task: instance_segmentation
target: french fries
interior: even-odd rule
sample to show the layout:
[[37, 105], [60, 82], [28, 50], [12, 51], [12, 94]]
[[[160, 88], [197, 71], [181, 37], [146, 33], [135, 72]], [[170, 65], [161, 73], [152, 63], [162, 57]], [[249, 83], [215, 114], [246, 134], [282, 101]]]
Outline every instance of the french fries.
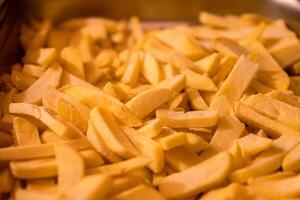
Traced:
[[143, 24], [138, 17], [132, 17], [128, 22], [110, 20], [99, 17], [75, 18], [54, 24], [50, 21], [29, 20], [27, 24], [22, 24], [20, 39], [25, 54], [21, 62], [13, 64], [11, 72], [0, 76], [0, 197], [21, 200], [47, 199], [56, 200], [68, 199], [83, 200], [146, 200], [199, 199], [210, 200], [239, 199], [243, 200], [300, 199], [300, 89], [300, 43], [296, 34], [289, 30], [283, 20], [271, 20], [256, 14], [229, 15], [221, 16], [203, 12], [199, 16], [200, 25], [175, 24], [159, 25], [149, 23]]

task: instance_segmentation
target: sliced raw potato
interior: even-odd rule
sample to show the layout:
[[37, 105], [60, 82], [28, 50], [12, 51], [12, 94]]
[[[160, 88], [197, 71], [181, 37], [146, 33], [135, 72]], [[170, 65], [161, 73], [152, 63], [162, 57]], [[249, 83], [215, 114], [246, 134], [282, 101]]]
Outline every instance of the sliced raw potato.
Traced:
[[182, 132], [178, 132], [171, 129], [168, 130], [164, 129], [163, 129], [162, 133], [158, 136], [155, 138], [160, 144], [165, 151], [168, 150], [172, 149], [176, 147], [181, 146], [187, 143], [187, 138], [186, 133]]
[[158, 31], [154, 32], [154, 35], [160, 40], [173, 48], [180, 53], [181, 53], [185, 56], [191, 59], [198, 59], [206, 55], [206, 54], [205, 50], [201, 47], [191, 35], [189, 35], [183, 31], [181, 31], [178, 29], [165, 29], [167, 30]]
[[0, 172], [0, 191], [1, 195], [3, 193], [8, 193], [13, 189], [14, 183], [14, 179], [9, 169], [9, 168], [6, 167], [6, 168], [1, 169]]
[[94, 126], [90, 120], [88, 123], [88, 129], [86, 134], [87, 138], [92, 146], [93, 146], [95, 150], [101, 154], [106, 160], [113, 163], [121, 161], [122, 159], [109, 148], [104, 141], [104, 140], [101, 136], [96, 130]]
[[153, 88], [155, 89], [150, 89], [143, 92], [139, 94], [126, 103], [126, 105], [131, 111], [133, 113], [140, 119], [145, 117], [161, 105], [165, 103], [171, 99], [173, 95], [173, 94], [170, 90], [162, 88]]
[[[31, 179], [44, 178], [57, 176], [58, 172], [58, 164], [55, 158], [44, 158], [40, 159], [31, 160], [19, 161], [14, 161], [10, 162], [10, 168], [14, 176], [21, 179]], [[86, 150], [77, 151], [82, 157], [84, 159], [84, 163], [86, 168], [96, 167], [103, 164], [104, 162], [102, 158], [95, 151], [91, 149]]]
[[0, 160], [19, 160], [32, 159], [53, 156], [54, 154], [53, 146], [56, 144], [65, 144], [70, 146], [75, 149], [80, 150], [90, 148], [90, 145], [86, 139], [76, 139], [72, 140], [67, 140], [59, 142], [47, 144], [45, 144], [30, 146], [9, 147], [0, 149]]
[[86, 132], [87, 130], [87, 122], [89, 118], [90, 109], [88, 107], [77, 100], [53, 88], [52, 88], [48, 90], [48, 92], [43, 95], [43, 106], [50, 109], [60, 116], [63, 120], [72, 124], [82, 131], [82, 132]]
[[120, 193], [114, 196], [110, 197], [110, 200], [125, 200], [129, 199], [134, 200], [144, 199], [145, 200], [164, 200], [165, 198], [156, 190], [150, 186], [143, 184], [133, 188]]
[[165, 157], [167, 164], [173, 168], [178, 171], [182, 171], [197, 164], [201, 161], [198, 155], [186, 146], [181, 146], [172, 149], [165, 152]]
[[22, 91], [28, 89], [37, 79], [34, 77], [23, 72], [15, 70], [13, 70], [11, 74], [11, 81], [16, 88]]
[[137, 134], [140, 134], [146, 137], [151, 138], [158, 136], [160, 134], [162, 126], [159, 120], [160, 119], [152, 119], [154, 120], [150, 120], [146, 122], [143, 126], [136, 131]]
[[96, 200], [105, 199], [105, 198], [110, 191], [113, 185], [113, 181], [109, 176], [102, 174], [98, 174], [94, 175], [90, 175], [83, 178], [69, 191], [68, 190], [67, 197], [68, 199], [81, 200]]
[[241, 102], [238, 102], [235, 106], [234, 111], [235, 109], [235, 113], [239, 119], [247, 124], [260, 128], [266, 131], [274, 136], [278, 136], [286, 134], [298, 134], [300, 133], [296, 131], [285, 125], [270, 118], [264, 116], [260, 114], [250, 107]]
[[111, 96], [106, 94], [100, 90], [79, 86], [73, 86], [69, 85], [61, 89], [63, 92], [78, 100], [89, 107], [92, 108], [96, 106], [100, 106], [109, 109], [115, 116], [116, 117], [125, 124], [129, 125], [130, 126], [137, 126], [141, 125], [141, 123], [135, 116], [127, 107], [127, 106], [117, 99]]
[[151, 161], [148, 166], [150, 169], [156, 173], [160, 172], [163, 168], [165, 163], [164, 162], [164, 153], [162, 148], [159, 143], [152, 139], [142, 135], [137, 134], [134, 130], [127, 127], [123, 127], [124, 132], [125, 132], [131, 141], [142, 155], [145, 157], [150, 159]]
[[267, 138], [260, 137], [254, 134], [250, 134], [248, 135], [243, 137], [237, 140], [241, 150], [242, 154], [246, 157], [255, 155], [271, 147], [272, 145], [272, 140]]
[[200, 94], [197, 90], [191, 88], [187, 88], [186, 91], [188, 97], [191, 105], [194, 110], [204, 110], [208, 109], [208, 107], [204, 100], [203, 99]]
[[122, 77], [121, 81], [126, 84], [131, 85], [133, 85], [132, 86], [136, 84], [138, 80], [138, 76], [139, 77], [142, 65], [142, 60], [144, 55], [140, 52], [132, 52], [130, 55], [130, 57], [125, 71]]
[[13, 114], [29, 115], [39, 120], [49, 127], [49, 128], [59, 136], [63, 137], [64, 138], [75, 138], [80, 136], [81, 132], [75, 128], [59, 120], [46, 111], [43, 107], [37, 106], [32, 104], [24, 103], [11, 103], [9, 107], [9, 112]]
[[197, 153], [198, 153], [207, 148], [208, 148], [209, 144], [200, 136], [196, 134], [192, 133], [185, 133], [186, 135], [187, 141], [188, 142], [184, 145], [193, 151]]
[[214, 40], [214, 48], [221, 53], [226, 54], [224, 55], [230, 56], [236, 58], [238, 58], [243, 55], [246, 56], [249, 54], [248, 50], [245, 48], [239, 45], [236, 41], [226, 38], [218, 38]]
[[298, 172], [300, 169], [300, 158], [299, 154], [300, 150], [300, 145], [297, 145], [291, 149], [285, 157], [282, 164], [283, 170], [288, 171]]
[[292, 106], [286, 103], [270, 97], [260, 94], [256, 94], [258, 95], [253, 95], [247, 98], [244, 102], [249, 106], [250, 106], [258, 112], [270, 118], [285, 124], [291, 128], [295, 129], [296, 131], [300, 131], [300, 108]]
[[23, 57], [23, 62], [26, 63], [36, 64], [42, 66], [42, 67], [46, 67], [48, 66], [56, 60], [57, 56], [57, 52], [55, 48], [39, 48], [35, 49], [31, 49], [27, 51], [24, 58]]
[[143, 168], [151, 162], [148, 158], [142, 157], [136, 157], [127, 160], [116, 163], [98, 167], [88, 169], [86, 172], [88, 174], [105, 173], [106, 175], [113, 176], [119, 176], [132, 171]]
[[296, 175], [291, 177], [275, 179], [276, 180], [262, 180], [252, 181], [250, 185], [251, 188], [258, 194], [264, 197], [271, 198], [289, 198], [298, 197], [300, 193], [299, 185], [300, 183], [300, 175]]
[[[229, 173], [231, 165], [232, 160], [230, 154], [225, 152], [222, 152], [211, 158], [185, 170], [168, 176], [161, 180], [159, 184], [159, 189], [163, 196], [167, 198], [184, 198], [189, 197], [220, 185], [225, 181]], [[219, 167], [222, 166], [222, 168]]]
[[153, 85], [155, 85], [159, 83], [162, 79], [163, 74], [162, 71], [162, 70], [157, 60], [151, 54], [147, 53], [145, 53], [144, 58], [143, 67], [142, 65], [141, 72], [146, 79]]
[[244, 56], [241, 56], [238, 60], [230, 73], [225, 81], [217, 92], [215, 96], [217, 97], [223, 95], [224, 95], [228, 98], [229, 102], [233, 105], [236, 101], [240, 99], [243, 94], [250, 84], [256, 73], [258, 69], [258, 64], [255, 63], [248, 59]]
[[84, 163], [83, 159], [78, 152], [68, 145], [62, 144], [59, 145], [54, 145], [54, 149], [56, 158], [58, 174], [58, 187], [59, 191], [63, 193], [67, 193], [79, 182], [81, 178], [83, 178], [85, 171]]
[[186, 79], [185, 75], [181, 75], [176, 75], [165, 80], [160, 82], [157, 86], [159, 88], [164, 88], [178, 92], [179, 92], [185, 87], [186, 83]]
[[92, 110], [90, 115], [91, 117], [91, 121], [95, 128], [97, 132], [102, 136], [99, 137], [102, 137], [106, 145], [114, 152], [120, 156], [124, 158], [130, 158], [135, 156], [139, 154], [137, 150], [133, 145], [125, 134], [120, 128], [111, 112], [103, 108], [97, 107]]
[[222, 58], [222, 55], [217, 53], [214, 53], [210, 55], [201, 59], [201, 60], [196, 61], [195, 63], [198, 67], [200, 69], [199, 72], [205, 72], [209, 74], [209, 76], [214, 76], [217, 72], [220, 66], [220, 62]]
[[173, 128], [186, 128], [211, 127], [217, 124], [218, 119], [218, 115], [216, 111], [190, 111], [185, 113], [183, 112], [178, 112], [170, 110], [157, 110], [156, 112], [156, 116], [160, 121], [162, 124]]
[[15, 96], [15, 102], [35, 103], [39, 103], [44, 93], [46, 93], [50, 86], [51, 87], [56, 88], [59, 84], [62, 73], [62, 69], [59, 64], [53, 62], [38, 80], [33, 83], [30, 87]]
[[85, 74], [83, 64], [83, 60], [81, 56], [80, 52], [77, 48], [73, 47], [69, 46], [71, 47], [66, 47], [61, 50], [60, 56], [63, 64], [63, 68], [70, 73], [71, 73], [82, 79], [85, 79]]
[[234, 118], [229, 116], [226, 116], [219, 119], [218, 126], [215, 133], [212, 138], [209, 144], [218, 150], [228, 150], [235, 140], [239, 138], [243, 135], [245, 127], [245, 125], [238, 120]]
[[17, 118], [14, 118], [13, 128], [13, 132], [16, 143], [19, 146], [28, 145], [32, 145], [41, 144], [41, 143], [38, 130], [36, 126], [28, 120], [25, 119], [20, 117], [15, 117]]

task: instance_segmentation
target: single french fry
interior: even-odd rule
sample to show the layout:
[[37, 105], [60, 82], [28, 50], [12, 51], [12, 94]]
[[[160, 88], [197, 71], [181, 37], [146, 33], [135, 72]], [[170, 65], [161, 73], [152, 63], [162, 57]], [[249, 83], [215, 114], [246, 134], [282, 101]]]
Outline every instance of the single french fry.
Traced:
[[140, 119], [145, 117], [161, 105], [165, 103], [170, 100], [173, 95], [173, 94], [170, 90], [162, 88], [153, 88], [155, 89], [150, 89], [143, 92], [139, 94], [126, 103], [126, 106]]
[[158, 142], [150, 138], [148, 138], [142, 135], [138, 135], [134, 130], [127, 127], [123, 127], [123, 129], [126, 134], [131, 141], [142, 155], [147, 158], [151, 160], [151, 161], [148, 166], [152, 171], [156, 173], [160, 172], [163, 168], [165, 163], [164, 160], [164, 154], [163, 149]]
[[103, 108], [97, 107], [95, 107], [91, 112], [90, 117], [91, 115], [91, 121], [95, 128], [98, 133], [100, 134], [104, 141], [107, 146], [114, 152], [120, 156], [124, 158], [130, 158], [135, 156], [139, 154], [137, 150], [129, 140], [125, 134], [120, 128], [117, 123], [111, 112]]
[[207, 105], [197, 90], [191, 88], [187, 88], [186, 91], [188, 97], [192, 107], [195, 110], [205, 110], [209, 107]]
[[214, 40], [214, 48], [221, 53], [226, 54], [224, 55], [230, 56], [236, 58], [238, 58], [243, 55], [246, 56], [248, 56], [249, 53], [247, 49], [239, 45], [236, 41], [228, 39], [229, 38], [222, 38], [222, 37]]
[[20, 117], [15, 117], [17, 118], [14, 118], [13, 128], [13, 132], [15, 140], [16, 140], [16, 144], [20, 146], [27, 145], [32, 145], [41, 144], [41, 143], [38, 130], [36, 126], [29, 121], [25, 119]]
[[87, 130], [87, 122], [89, 118], [90, 109], [86, 106], [77, 100], [53, 88], [49, 88], [47, 94], [46, 92], [43, 96], [42, 102], [43, 100], [43, 106], [50, 109], [60, 116], [63, 120], [72, 124], [82, 131], [82, 132], [86, 132]]
[[236, 61], [237, 60], [233, 57], [225, 55], [222, 59], [221, 59], [219, 68], [217, 72], [212, 78], [212, 80], [216, 83], [218, 83], [224, 80], [226, 80], [225, 79], [232, 69]]
[[116, 163], [98, 167], [92, 168], [86, 170], [86, 173], [89, 174], [105, 173], [106, 175], [113, 176], [117, 176], [130, 172], [134, 170], [139, 169], [144, 167], [150, 163], [150, 161], [148, 158], [142, 157], [137, 157], [124, 161], [123, 161]]
[[144, 136], [149, 138], [153, 138], [159, 135], [161, 131], [162, 126], [159, 120], [160, 119], [152, 119], [154, 120], [150, 120], [145, 123], [142, 127], [137, 130], [137, 134], [140, 134]]
[[169, 89], [174, 91], [179, 92], [185, 87], [186, 83], [186, 79], [185, 75], [181, 75], [183, 74], [179, 75], [176, 75], [170, 78], [166, 79], [165, 80], [160, 82], [157, 86], [159, 88], [164, 88]]
[[114, 196], [110, 197], [111, 200], [127, 200], [125, 199], [137, 200], [141, 199], [148, 200], [164, 200], [165, 198], [156, 190], [150, 186], [143, 184], [133, 188], [120, 193]]
[[149, 53], [145, 53], [144, 58], [143, 67], [142, 65], [141, 72], [146, 79], [153, 85], [155, 85], [159, 83], [162, 79], [163, 73], [161, 68], [157, 60]]
[[83, 61], [80, 53], [79, 50], [74, 47], [66, 47], [64, 48], [63, 48], [60, 54], [63, 64], [63, 68], [70, 73], [71, 73], [82, 79], [85, 79], [85, 74], [83, 65]]
[[105, 198], [110, 191], [113, 185], [113, 180], [108, 176], [100, 174], [95, 174], [97, 175], [90, 175], [83, 178], [67, 193], [67, 197], [68, 199], [81, 200], [92, 200], [105, 199]]
[[116, 117], [125, 124], [126, 124], [133, 127], [141, 125], [141, 123], [129, 109], [121, 102], [117, 99], [111, 96], [106, 94], [100, 90], [89, 88], [82, 86], [73, 86], [69, 85], [61, 89], [61, 91], [80, 101], [81, 102], [91, 108], [98, 106], [104, 107], [112, 111], [112, 112], [115, 116]]
[[197, 153], [198, 153], [207, 148], [208, 148], [209, 145], [208, 144], [202, 137], [196, 134], [187, 132], [186, 134], [185, 132], [187, 140], [187, 143], [184, 145], [193, 151]]
[[207, 74], [211, 77], [213, 76], [217, 73], [219, 66], [220, 68], [220, 62], [222, 58], [222, 55], [217, 53], [214, 53], [212, 54], [197, 61], [196, 60], [196, 64], [200, 70], [199, 69], [199, 73], [204, 72], [209, 73]]
[[178, 93], [180, 94], [176, 94], [168, 103], [167, 108], [171, 110], [176, 110], [180, 108], [178, 107], [182, 106], [184, 109], [184, 107], [187, 103], [187, 97], [185, 93]]
[[182, 171], [187, 169], [199, 163], [200, 161], [200, 159], [198, 155], [194, 152], [185, 146], [181, 146], [169, 150], [165, 152], [165, 157], [167, 164], [173, 168], [178, 171]]
[[35, 49], [31, 49], [27, 51], [26, 52], [24, 59], [23, 57], [23, 62], [26, 63], [36, 64], [41, 66], [43, 67], [47, 67], [56, 60], [57, 56], [57, 52], [55, 48], [39, 48]]
[[58, 174], [58, 188], [60, 192], [64, 193], [68, 193], [80, 180], [84, 175], [85, 171], [84, 168], [84, 163], [83, 159], [78, 152], [68, 145], [62, 144], [59, 145], [54, 145], [54, 150], [56, 158]]
[[241, 150], [243, 156], [248, 157], [248, 156], [252, 156], [261, 152], [271, 147], [272, 145], [272, 141], [273, 140], [261, 137], [260, 137], [254, 134], [250, 134], [248, 135], [243, 137], [237, 140]]
[[80, 131], [70, 126], [54, 117], [49, 113], [42, 107], [31, 104], [25, 103], [11, 103], [9, 107], [9, 112], [15, 114], [29, 115], [39, 120], [49, 127], [49, 129], [50, 129], [58, 135], [64, 138], [75, 138], [80, 136], [81, 135]]
[[93, 146], [95, 150], [101, 154], [106, 160], [113, 163], [121, 161], [122, 159], [109, 148], [105, 143], [103, 139], [99, 133], [98, 133], [94, 127], [94, 126], [90, 120], [88, 123], [87, 138], [92, 146]]
[[156, 113], [156, 117], [161, 121], [162, 125], [165, 125], [174, 128], [188, 128], [207, 127], [211, 127], [217, 124], [218, 119], [218, 115], [216, 111], [192, 111], [184, 113], [185, 112], [177, 112], [170, 110], [157, 110]]
[[[223, 152], [207, 160], [185, 170], [181, 172], [170, 175], [164, 178], [159, 184], [159, 189], [163, 196], [167, 198], [185, 198], [204, 191], [222, 184], [227, 177], [229, 173], [232, 160], [229, 153]], [[209, 173], [211, 170], [215, 172], [214, 174]], [[219, 166], [223, 166], [220, 170]]]
[[25, 90], [31, 86], [37, 79], [21, 71], [13, 70], [11, 76], [11, 80], [12, 82], [16, 88], [22, 91]]
[[298, 172], [300, 169], [299, 164], [300, 160], [299, 153], [300, 149], [300, 145], [297, 145], [291, 149], [285, 157], [282, 164], [283, 170], [288, 171]]
[[142, 65], [142, 60], [144, 55], [140, 52], [132, 52], [130, 55], [130, 57], [125, 71], [122, 77], [121, 81], [129, 85], [135, 85], [138, 79], [138, 77], [140, 73]]
[[48, 88], [52, 87], [56, 88], [59, 84], [62, 73], [62, 69], [59, 64], [55, 63], [52, 63], [39, 79], [34, 82], [31, 86], [22, 92], [16, 95], [14, 100], [17, 102], [34, 103], [39, 103], [41, 100], [43, 94], [46, 93]]
[[164, 128], [161, 133], [160, 135], [155, 138], [160, 144], [165, 151], [168, 150], [175, 148], [179, 146], [181, 146], [187, 143], [187, 138], [186, 133], [182, 132], [178, 132], [171, 129], [168, 129]]

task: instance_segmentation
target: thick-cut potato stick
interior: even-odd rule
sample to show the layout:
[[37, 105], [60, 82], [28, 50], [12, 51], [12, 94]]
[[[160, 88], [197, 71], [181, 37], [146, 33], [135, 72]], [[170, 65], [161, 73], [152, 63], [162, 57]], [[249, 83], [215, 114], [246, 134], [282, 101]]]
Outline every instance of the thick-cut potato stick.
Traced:
[[217, 53], [214, 53], [212, 54], [197, 61], [196, 60], [196, 64], [200, 70], [199, 69], [199, 73], [204, 72], [208, 73], [210, 77], [214, 76], [217, 72], [220, 66], [220, 62], [222, 58], [222, 55]]
[[71, 73], [82, 79], [85, 79], [85, 74], [83, 65], [83, 61], [80, 53], [78, 49], [74, 47], [66, 47], [61, 50], [60, 56], [63, 64], [63, 68], [70, 73]]
[[131, 172], [131, 171], [142, 168], [149, 164], [151, 162], [150, 159], [143, 157], [136, 157], [128, 160], [108, 165], [87, 169], [86, 172], [88, 174], [105, 173], [106, 175], [113, 176], [119, 176], [125, 173]]
[[14, 117], [13, 129], [14, 137], [16, 141], [16, 144], [20, 146], [27, 145], [32, 145], [41, 144], [41, 143], [38, 130], [36, 126], [29, 121], [25, 119], [20, 117], [16, 117], [15, 119]]
[[207, 105], [197, 90], [191, 88], [187, 88], [186, 91], [188, 97], [192, 107], [195, 110], [204, 110], [208, 109], [208, 106]]
[[162, 126], [159, 120], [160, 119], [155, 119], [147, 121], [147, 123], [145, 123], [142, 127], [138, 129], [136, 133], [139, 134], [140, 134], [146, 137], [151, 138], [158, 136], [160, 134]]
[[137, 150], [130, 141], [122, 130], [121, 130], [112, 114], [112, 113], [104, 108], [97, 107], [92, 110], [90, 115], [91, 117], [91, 121], [95, 128], [98, 133], [100, 134], [104, 141], [107, 146], [114, 152], [120, 156], [124, 158], [130, 158], [135, 156], [139, 154]]
[[90, 148], [90, 145], [86, 139], [76, 139], [72, 140], [67, 140], [55, 143], [45, 144], [30, 146], [9, 147], [0, 149], [0, 160], [22, 160], [40, 158], [47, 157], [55, 155], [54, 154], [53, 146], [57, 144], [65, 144], [70, 146], [75, 149], [80, 150]]
[[64, 138], [75, 138], [80, 136], [81, 132], [73, 127], [70, 126], [54, 117], [49, 113], [42, 107], [31, 104], [25, 103], [14, 103], [10, 104], [9, 109], [10, 113], [16, 114], [27, 115], [31, 116], [39, 120], [49, 127], [50, 129], [58, 135]]
[[161, 81], [157, 86], [159, 88], [164, 88], [169, 89], [174, 91], [179, 92], [185, 87], [186, 83], [186, 79], [185, 75], [176, 75], [174, 76], [169, 78], [164, 80], [165, 81]]
[[299, 144], [297, 145], [291, 149], [285, 157], [282, 164], [283, 170], [288, 171], [298, 172], [300, 169], [300, 158], [299, 154], [300, 150], [300, 146]]
[[254, 63], [242, 55], [238, 60], [227, 78], [221, 87], [216, 93], [216, 97], [223, 95], [224, 95], [228, 98], [229, 102], [233, 105], [237, 100], [241, 98], [242, 94], [243, 94], [250, 84], [256, 73], [258, 69], [258, 64]]
[[87, 131], [87, 122], [89, 118], [90, 109], [86, 106], [77, 100], [53, 88], [52, 88], [48, 90], [48, 92], [43, 95], [43, 106], [52, 110], [62, 118], [63, 120], [72, 124], [82, 131], [85, 132]]
[[178, 171], [182, 171], [199, 163], [200, 161], [200, 159], [198, 155], [194, 152], [188, 148], [184, 146], [180, 146], [167, 151], [165, 153], [166, 160], [167, 164], [173, 168]]
[[300, 108], [292, 106], [288, 104], [278, 100], [261, 94], [256, 94], [258, 95], [253, 95], [247, 98], [244, 102], [246, 105], [250, 106], [258, 112], [264, 115], [282, 123], [297, 131], [300, 131]]
[[224, 80], [226, 80], [225, 79], [232, 69], [236, 61], [237, 60], [233, 57], [229, 56], [225, 56], [221, 59], [219, 68], [217, 72], [212, 78], [212, 80], [216, 83], [218, 83]]
[[[10, 162], [10, 168], [14, 176], [21, 179], [30, 179], [43, 178], [57, 176], [58, 172], [58, 164], [55, 158], [44, 158], [40, 159], [21, 161], [14, 161]], [[87, 168], [96, 167], [103, 164], [104, 162], [102, 158], [93, 150], [92, 149], [89, 149], [85, 150], [78, 151], [78, 152], [82, 157], [84, 161], [86, 169]]]
[[188, 142], [184, 145], [193, 151], [197, 153], [198, 153], [207, 148], [208, 148], [209, 145], [208, 144], [202, 137], [198, 135], [193, 133], [187, 133], [189, 132], [185, 133], [186, 135], [187, 141]]
[[84, 163], [83, 159], [78, 152], [68, 145], [62, 144], [58, 145], [54, 145], [54, 149], [56, 158], [58, 174], [58, 188], [61, 193], [67, 193], [79, 182], [81, 178], [83, 178], [85, 171]]
[[40, 102], [41, 99], [43, 94], [47, 92], [47, 88], [52, 87], [56, 88], [59, 84], [62, 73], [62, 69], [59, 64], [55, 63], [54, 63], [49, 66], [49, 67], [37, 81], [36, 81], [28, 88], [21, 93], [20, 93], [15, 96], [15, 101], [18, 102], [32, 103], [36, 103]]
[[142, 124], [129, 109], [121, 102], [117, 99], [111, 96], [106, 94], [100, 90], [93, 89], [80, 86], [73, 86], [69, 85], [61, 89], [63, 92], [78, 100], [84, 104], [91, 108], [98, 106], [103, 107], [110, 110], [115, 116], [116, 117], [125, 124], [129, 125], [130, 126], [138, 126]]
[[123, 129], [126, 134], [141, 154], [145, 157], [150, 159], [151, 161], [148, 166], [150, 169], [156, 173], [160, 172], [163, 168], [165, 163], [164, 162], [164, 153], [162, 148], [159, 143], [154, 140], [153, 140], [142, 135], [138, 135], [134, 130], [135, 129], [131, 129], [128, 127], [123, 127]]
[[13, 188], [14, 183], [14, 179], [9, 169], [10, 168], [3, 168], [5, 169], [0, 169], [0, 193], [9, 193]]
[[57, 56], [57, 52], [56, 49], [52, 48], [40, 48], [36, 49], [31, 49], [27, 51], [24, 58], [23, 57], [23, 62], [26, 63], [36, 64], [41, 66], [43, 67], [47, 67], [56, 60]]
[[218, 119], [218, 115], [216, 111], [192, 111], [184, 113], [185, 112], [177, 112], [170, 110], [157, 110], [156, 113], [156, 117], [160, 120], [162, 124], [173, 128], [190, 128], [207, 127], [211, 127], [217, 124]]
[[126, 199], [135, 200], [141, 200], [139, 199], [148, 200], [164, 200], [165, 198], [156, 190], [150, 186], [143, 184], [128, 190], [127, 190], [109, 198], [109, 200], [128, 200]]
[[146, 79], [153, 85], [155, 85], [159, 83], [162, 79], [163, 73], [161, 68], [158, 62], [155, 57], [154, 57], [150, 54], [149, 53], [145, 53], [144, 58], [143, 67], [142, 65], [141, 72]]
[[161, 105], [165, 103], [171, 99], [173, 95], [173, 94], [170, 90], [162, 88], [153, 88], [155, 89], [150, 89], [143, 92], [139, 94], [126, 103], [126, 106], [140, 119], [144, 118]]
[[250, 134], [248, 135], [243, 137], [237, 140], [237, 141], [239, 145], [243, 156], [248, 157], [248, 156], [252, 156], [265, 150], [271, 147], [272, 145], [272, 140], [267, 138], [260, 137], [254, 134]]
[[22, 91], [27, 89], [37, 80], [36, 78], [21, 71], [13, 70], [11, 74], [11, 81], [16, 88]]
[[182, 132], [178, 132], [171, 129], [171, 131], [167, 131], [163, 130], [161, 134], [155, 138], [161, 145], [164, 150], [169, 150], [179, 146], [181, 146], [187, 143], [187, 138], [186, 133]]
[[[159, 184], [159, 189], [163, 196], [167, 198], [184, 198], [192, 196], [201, 192], [217, 186], [222, 184], [226, 179], [229, 173], [231, 165], [232, 160], [230, 154], [225, 152], [223, 152], [207, 160], [185, 170], [181, 172], [170, 175], [164, 178]], [[219, 167], [222, 166], [222, 168]]]
[[138, 80], [139, 75], [141, 70], [142, 64], [142, 60], [144, 55], [140, 52], [132, 52], [130, 55], [130, 57], [125, 71], [122, 77], [121, 81], [129, 85], [133, 85], [132, 86], [136, 84]]
[[248, 50], [245, 48], [241, 46], [236, 42], [227, 38], [218, 38], [214, 40], [214, 48], [221, 53], [226, 54], [224, 55], [230, 56], [236, 58], [238, 58], [243, 55], [246, 56], [249, 54]]
[[235, 109], [235, 113], [239, 119], [247, 124], [260, 128], [266, 131], [274, 136], [278, 136], [286, 134], [298, 134], [300, 133], [296, 131], [283, 124], [260, 114], [250, 107], [241, 102], [238, 102], [235, 106], [234, 111]]
[[103, 139], [99, 133], [98, 133], [94, 127], [94, 126], [90, 120], [88, 123], [87, 138], [92, 146], [94, 147], [96, 151], [100, 153], [106, 160], [113, 163], [121, 161], [122, 159], [109, 148], [105, 143]]
[[68, 199], [79, 200], [98, 200], [105, 199], [105, 198], [110, 191], [113, 185], [113, 181], [110, 177], [103, 174], [98, 174], [94, 175], [90, 175], [83, 178], [69, 191], [68, 190], [67, 197]]

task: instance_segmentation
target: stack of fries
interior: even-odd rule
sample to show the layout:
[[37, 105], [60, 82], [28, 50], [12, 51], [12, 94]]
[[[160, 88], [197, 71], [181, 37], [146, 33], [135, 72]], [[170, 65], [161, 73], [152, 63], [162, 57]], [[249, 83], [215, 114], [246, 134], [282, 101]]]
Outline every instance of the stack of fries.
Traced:
[[98, 17], [71, 19], [55, 25], [48, 20], [40, 21], [32, 20], [21, 26], [20, 40], [25, 53], [21, 63], [14, 64], [11, 68], [11, 73], [1, 75], [0, 110], [0, 193], [2, 197], [20, 200], [101, 200], [152, 200], [171, 199], [236, 200], [300, 198], [300, 96], [300, 51], [300, 43], [295, 33], [288, 29], [283, 20], [272, 20], [253, 14], [219, 16], [204, 12], [199, 15], [200, 25], [180, 24], [158, 28], [151, 24], [143, 26], [135, 16], [128, 21], [115, 21]]

